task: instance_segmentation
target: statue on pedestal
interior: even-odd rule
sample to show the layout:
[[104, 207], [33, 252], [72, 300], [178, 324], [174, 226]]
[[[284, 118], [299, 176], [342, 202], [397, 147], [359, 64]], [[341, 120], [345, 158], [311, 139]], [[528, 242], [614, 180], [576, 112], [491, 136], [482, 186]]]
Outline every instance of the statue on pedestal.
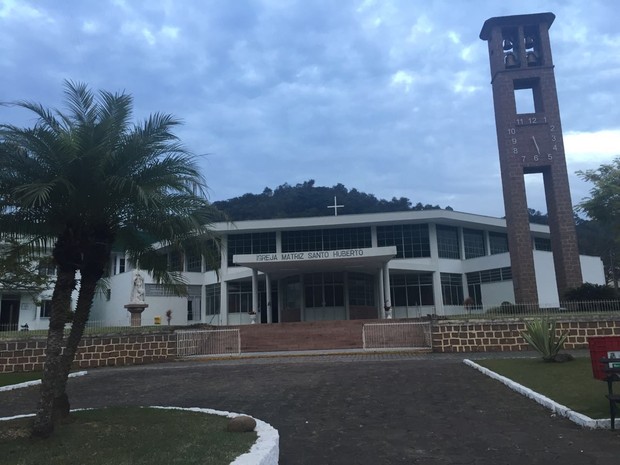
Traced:
[[142, 276], [137, 269], [134, 276], [132, 289], [130, 299], [130, 303], [144, 303], [145, 291], [144, 280]]
[[138, 270], [135, 270], [130, 298], [130, 302], [124, 306], [131, 314], [131, 326], [141, 326], [141, 314], [148, 305], [145, 302], [145, 288], [144, 279]]

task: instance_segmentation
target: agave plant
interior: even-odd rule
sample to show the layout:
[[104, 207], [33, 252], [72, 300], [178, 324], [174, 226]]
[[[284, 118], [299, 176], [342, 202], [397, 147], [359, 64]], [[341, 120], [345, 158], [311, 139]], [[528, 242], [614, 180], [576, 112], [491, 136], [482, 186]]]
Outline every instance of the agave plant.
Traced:
[[557, 361], [558, 353], [562, 348], [568, 336], [568, 331], [566, 331], [558, 337], [556, 334], [556, 321], [543, 317], [543, 318], [526, 322], [526, 330], [520, 334], [534, 349], [540, 353], [544, 361], [549, 362]]

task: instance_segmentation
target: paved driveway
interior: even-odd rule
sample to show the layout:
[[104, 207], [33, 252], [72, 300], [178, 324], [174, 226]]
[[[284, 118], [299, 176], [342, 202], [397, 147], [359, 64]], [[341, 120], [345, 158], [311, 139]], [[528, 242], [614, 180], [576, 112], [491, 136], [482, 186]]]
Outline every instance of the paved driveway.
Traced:
[[[92, 370], [88, 376], [72, 379], [68, 388], [73, 407], [96, 407], [114, 405], [166, 405], [186, 407], [204, 407], [248, 413], [266, 421], [279, 430], [281, 437], [281, 464], [352, 464], [369, 465], [392, 464], [551, 464], [576, 465], [617, 463], [620, 452], [620, 434], [604, 430], [584, 430], [565, 419], [554, 416], [548, 411], [463, 364], [460, 358], [430, 354], [423, 356], [371, 355], [328, 356], [205, 362], [195, 361], [146, 366]], [[38, 389], [30, 388], [0, 393], [0, 416], [33, 412]]]

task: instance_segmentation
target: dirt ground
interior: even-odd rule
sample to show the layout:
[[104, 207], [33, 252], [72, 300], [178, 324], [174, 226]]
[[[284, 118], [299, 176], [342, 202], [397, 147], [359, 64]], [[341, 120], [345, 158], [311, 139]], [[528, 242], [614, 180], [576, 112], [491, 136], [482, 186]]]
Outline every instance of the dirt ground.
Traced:
[[[185, 407], [204, 407], [247, 413], [270, 423], [280, 431], [280, 465], [331, 464], [371, 465], [394, 464], [516, 464], [551, 464], [576, 465], [617, 463], [620, 455], [620, 433], [604, 430], [586, 430], [550, 412], [463, 364], [462, 357], [438, 355], [364, 355], [360, 355], [179, 362], [137, 367], [97, 369], [70, 381], [69, 392], [73, 408], [118, 405], [165, 405]], [[0, 392], [0, 416], [34, 412], [38, 388]]]

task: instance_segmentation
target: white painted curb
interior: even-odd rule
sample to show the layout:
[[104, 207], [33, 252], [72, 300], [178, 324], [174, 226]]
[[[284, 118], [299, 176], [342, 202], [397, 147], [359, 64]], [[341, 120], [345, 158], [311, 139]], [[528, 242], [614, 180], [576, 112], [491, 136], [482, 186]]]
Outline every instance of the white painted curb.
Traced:
[[[41, 384], [41, 380], [35, 380], [12, 385], [4, 386], [0, 387], [0, 392], [23, 388], [36, 385]], [[83, 376], [87, 374], [87, 371], [80, 371], [78, 372], [70, 373], [68, 378]]]
[[[267, 423], [261, 420], [254, 418], [256, 422], [256, 426], [255, 430], [258, 436], [256, 441], [248, 453], [243, 454], [233, 461], [230, 465], [278, 465], [279, 455], [279, 434], [277, 430]], [[244, 414], [216, 410], [204, 408], [187, 408], [171, 407], [155, 406], [151, 408], [183, 410], [223, 416], [230, 418], [234, 418], [240, 416], [244, 416]]]
[[[250, 451], [236, 458], [230, 465], [278, 465], [279, 461], [279, 434], [277, 430], [267, 423], [261, 420], [254, 418], [256, 422], [256, 426], [257, 440], [250, 449]], [[203, 408], [188, 408], [153, 406], [152, 408], [190, 411], [216, 415], [232, 418], [244, 415], [236, 413]], [[0, 421], [4, 421], [35, 416], [33, 414], [27, 414], [1, 418]], [[86, 409], [77, 409], [71, 411], [88, 410]]]
[[508, 378], [498, 374], [468, 359], [464, 359], [464, 363], [469, 366], [498, 381], [504, 384], [513, 390], [531, 399], [549, 409], [556, 414], [567, 418], [577, 424], [583, 427], [592, 429], [601, 428], [610, 428], [611, 424], [611, 419], [593, 419], [584, 415], [556, 402], [551, 399], [532, 390]]

